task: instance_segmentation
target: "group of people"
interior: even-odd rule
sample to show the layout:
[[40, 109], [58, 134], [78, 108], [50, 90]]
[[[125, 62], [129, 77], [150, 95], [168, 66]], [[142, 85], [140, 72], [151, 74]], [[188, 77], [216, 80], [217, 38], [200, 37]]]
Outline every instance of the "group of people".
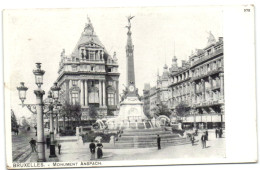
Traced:
[[[37, 152], [36, 149], [36, 140], [32, 138], [31, 139], [29, 143], [31, 147], [32, 151], [33, 152]], [[61, 151], [61, 145], [59, 142], [58, 147], [58, 152], [60, 155]]]
[[216, 138], [222, 138], [223, 133], [223, 129], [221, 128], [216, 128], [215, 132]]
[[96, 145], [94, 142], [94, 141], [93, 139], [89, 145], [89, 147], [91, 155], [91, 160], [94, 160], [95, 159], [96, 147], [97, 149], [97, 159], [101, 159], [103, 156], [103, 152], [102, 150], [103, 146], [100, 140]]

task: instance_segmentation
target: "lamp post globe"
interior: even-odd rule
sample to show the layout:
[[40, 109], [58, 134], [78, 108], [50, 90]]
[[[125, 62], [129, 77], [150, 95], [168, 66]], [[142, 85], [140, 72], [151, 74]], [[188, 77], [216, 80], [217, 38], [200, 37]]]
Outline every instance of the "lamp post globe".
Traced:
[[35, 82], [38, 87], [39, 89], [43, 83], [43, 76], [45, 73], [45, 71], [43, 70], [41, 70], [41, 63], [36, 63], [36, 68], [37, 69], [33, 70], [33, 72], [35, 76]]
[[53, 102], [53, 96], [51, 91], [49, 91], [48, 94], [48, 101], [51, 105]]
[[26, 92], [28, 89], [29, 88], [25, 87], [24, 82], [20, 82], [20, 86], [18, 87], [17, 88], [19, 94], [19, 98], [21, 101], [23, 105], [24, 103], [25, 98], [26, 100]]
[[57, 86], [57, 85], [56, 81], [53, 86], [52, 85], [51, 89], [53, 96], [53, 98], [56, 102], [59, 98], [59, 92], [61, 88]]

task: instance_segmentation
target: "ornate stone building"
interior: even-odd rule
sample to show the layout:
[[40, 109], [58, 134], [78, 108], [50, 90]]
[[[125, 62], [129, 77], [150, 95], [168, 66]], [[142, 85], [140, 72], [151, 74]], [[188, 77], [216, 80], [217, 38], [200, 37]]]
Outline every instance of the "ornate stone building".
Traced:
[[189, 114], [182, 118], [184, 124], [188, 126], [192, 126], [207, 128], [218, 127], [224, 125], [224, 79], [223, 40], [221, 36], [217, 42], [210, 32], [208, 39], [207, 46], [203, 49], [197, 49], [195, 53], [192, 53], [190, 57], [188, 62], [183, 61], [181, 67], [178, 67], [176, 61], [178, 60], [174, 56], [172, 68], [170, 68], [169, 89], [170, 94], [169, 95], [168, 105], [171, 110], [176, 114], [176, 106], [182, 102], [187, 104], [187, 106], [191, 108]]
[[163, 72], [161, 76], [160, 75], [158, 71], [157, 77], [156, 86], [150, 87], [150, 84], [145, 84], [143, 92], [144, 111], [145, 114], [150, 116], [153, 117], [154, 117], [154, 111], [158, 104], [161, 102], [166, 105], [167, 105], [168, 101], [168, 94], [169, 96], [168, 87], [168, 80], [169, 74], [168, 67], [165, 63], [165, 65], [163, 68]]
[[58, 84], [61, 88], [61, 95], [62, 103], [68, 102], [72, 104], [80, 103], [82, 110], [82, 120], [89, 120], [89, 107], [95, 107], [98, 113], [101, 117], [111, 115], [118, 110], [119, 98], [119, 79], [118, 66], [117, 59], [115, 51], [113, 55], [114, 56], [110, 56], [94, 31], [94, 28], [89, 18], [88, 22], [85, 26], [80, 38], [75, 47], [71, 55], [66, 55], [64, 50], [62, 51], [61, 56], [59, 67], [59, 75], [57, 79]]
[[167, 103], [169, 109], [172, 111], [173, 119], [176, 114], [176, 106], [182, 103], [191, 109], [185, 116], [181, 118], [184, 126], [206, 128], [210, 128], [224, 126], [225, 119], [224, 110], [224, 69], [223, 39], [221, 36], [217, 41], [214, 36], [210, 33], [208, 39], [207, 46], [203, 49], [197, 49], [196, 52], [191, 54], [188, 61], [182, 61], [180, 68], [178, 65], [176, 56], [173, 56], [172, 63], [169, 69], [165, 65], [162, 76], [157, 75], [157, 86], [150, 88], [145, 87], [143, 92], [144, 105], [144, 109], [147, 113], [149, 107], [150, 116], [153, 116], [153, 109], [159, 101]]

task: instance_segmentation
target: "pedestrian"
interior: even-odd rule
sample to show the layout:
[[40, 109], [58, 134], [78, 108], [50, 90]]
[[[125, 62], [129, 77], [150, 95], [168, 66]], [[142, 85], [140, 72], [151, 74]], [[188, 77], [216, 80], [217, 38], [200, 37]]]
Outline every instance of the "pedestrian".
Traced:
[[217, 127], [215, 130], [216, 139], [218, 137], [219, 131]]
[[97, 158], [100, 159], [103, 157], [103, 151], [102, 150], [103, 146], [101, 142], [101, 140], [100, 140], [97, 145]]
[[220, 128], [219, 133], [219, 138], [222, 138], [223, 130], [224, 129]]
[[19, 133], [19, 129], [17, 127], [17, 131], [16, 132], [18, 136]]
[[37, 152], [36, 149], [36, 139], [35, 141], [32, 137], [30, 141], [31, 142], [29, 142], [31, 146], [32, 150], [32, 152]]
[[61, 148], [61, 144], [59, 142], [58, 147], [58, 151], [60, 155]]
[[162, 149], [161, 148], [161, 139], [159, 135], [157, 135], [157, 142], [158, 150]]
[[89, 147], [91, 155], [91, 160], [94, 160], [95, 158], [95, 150], [96, 146], [93, 139], [92, 141], [91, 139], [91, 144], [90, 142]]
[[202, 134], [201, 139], [202, 145], [202, 149], [206, 148], [206, 134], [204, 134], [206, 133]]
[[191, 138], [192, 147], [194, 144], [195, 139], [194, 134], [192, 134], [190, 140]]
[[207, 142], [208, 140], [208, 131], [207, 129], [205, 133], [206, 137]]
[[198, 129], [196, 127], [195, 132], [196, 137], [198, 134]]
[[50, 136], [48, 134], [46, 138], [46, 143], [48, 149], [50, 146]]

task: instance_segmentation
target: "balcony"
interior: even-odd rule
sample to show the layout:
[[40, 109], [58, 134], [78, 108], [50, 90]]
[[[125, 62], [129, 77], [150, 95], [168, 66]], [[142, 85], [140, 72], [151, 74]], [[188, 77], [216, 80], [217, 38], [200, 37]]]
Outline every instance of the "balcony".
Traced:
[[223, 53], [223, 48], [222, 48], [220, 49], [219, 49], [210, 54], [206, 56], [205, 55], [201, 58], [196, 61], [194, 61], [191, 65], [192, 67], [208, 60], [217, 56], [222, 53]]
[[190, 80], [190, 77], [187, 78], [183, 80], [178, 81], [169, 85], [168, 87], [174, 86], [180, 84], [189, 80]]
[[190, 80], [194, 81], [199, 79], [203, 79], [204, 78], [215, 74], [220, 73], [224, 71], [223, 67], [218, 67], [217, 69], [211, 70], [204, 73], [204, 74], [192, 77], [192, 79]]
[[91, 64], [97, 64], [95, 63], [104, 64], [105, 62], [105, 60], [98, 60], [84, 59], [80, 59], [80, 63], [81, 63], [85, 64], [83, 63]]
[[223, 102], [222, 98], [218, 97], [220, 98], [217, 98], [212, 100], [201, 102], [203, 101], [196, 103], [194, 103], [193, 106], [196, 107], [210, 107], [211, 106], [223, 104]]

